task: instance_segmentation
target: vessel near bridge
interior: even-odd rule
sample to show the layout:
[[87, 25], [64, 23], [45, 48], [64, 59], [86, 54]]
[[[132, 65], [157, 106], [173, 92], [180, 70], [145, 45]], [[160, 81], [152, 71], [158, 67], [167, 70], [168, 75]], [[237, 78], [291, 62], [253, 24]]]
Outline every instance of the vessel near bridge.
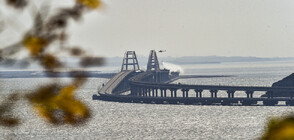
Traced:
[[[147, 65], [147, 70], [143, 71], [139, 69], [138, 61], [134, 51], [127, 51], [123, 60], [121, 71], [106, 83], [102, 88], [98, 90], [98, 94], [93, 95], [93, 100], [99, 100], [119, 102], [138, 103], [166, 104], [211, 105], [262, 105], [271, 106], [280, 105], [279, 102], [285, 102], [285, 105], [294, 106], [294, 87], [273, 87], [251, 86], [235, 86], [213, 85], [203, 85], [173, 84], [170, 83], [182, 77], [177, 74], [170, 75], [170, 71], [166, 69], [160, 69], [158, 59], [155, 51], [151, 49]], [[228, 77], [225, 75], [207, 75], [191, 76], [189, 77]], [[259, 97], [253, 96], [256, 92], [262, 92], [267, 93], [265, 97]], [[286, 97], [280, 97], [275, 94], [285, 92], [290, 93], [290, 96]], [[241, 97], [235, 97], [235, 92], [241, 92], [245, 96]], [[228, 95], [225, 97], [218, 97], [220, 91], [224, 92]], [[204, 92], [202, 91], [209, 91], [209, 97], [203, 96]], [[186, 78], [188, 77], [182, 76]]]

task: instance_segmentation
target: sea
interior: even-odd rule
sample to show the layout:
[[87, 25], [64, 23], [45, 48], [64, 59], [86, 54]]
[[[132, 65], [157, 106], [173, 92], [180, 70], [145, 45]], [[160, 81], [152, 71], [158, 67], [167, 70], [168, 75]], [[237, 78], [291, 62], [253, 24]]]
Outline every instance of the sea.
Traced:
[[[100, 140], [105, 139], [133, 139], [138, 140], [145, 139], [149, 140], [158, 139], [192, 139], [215, 140], [242, 139], [246, 140], [259, 139], [263, 134], [270, 119], [290, 115], [294, 112], [294, 107], [288, 106], [272, 106], [263, 106], [259, 105], [253, 106], [231, 106], [211, 105], [207, 106], [191, 105], [147, 104], [109, 102], [96, 100], [92, 100], [92, 95], [97, 94], [97, 90], [110, 79], [102, 78], [88, 78], [87, 82], [75, 93], [76, 97], [87, 105], [91, 109], [92, 116], [85, 124], [77, 126], [65, 125], [54, 125], [47, 123], [44, 119], [39, 117], [26, 100], [18, 101], [12, 111], [14, 115], [21, 119], [21, 125], [14, 127], [6, 127], [0, 126], [0, 139], [27, 139], [31, 140], [74, 139], [96, 139]], [[219, 77], [201, 78], [179, 79], [173, 83], [213, 85], [231, 85], [254, 86], [269, 86], [294, 72], [294, 62], [288, 61], [267, 61], [265, 62], [239, 62], [208, 64], [192, 64], [178, 65], [181, 69], [182, 75], [229, 75], [229, 77]], [[3, 102], [5, 96], [15, 92], [22, 93], [31, 92], [40, 86], [55, 82], [62, 84], [70, 83], [72, 79], [68, 78], [14, 78], [10, 79], [0, 78], [1, 96], [0, 102]], [[106, 66], [95, 68], [104, 72], [118, 72], [120, 68], [114, 67]], [[245, 93], [239, 92], [235, 96], [245, 97]], [[257, 97], [265, 93], [257, 93], [253, 95]], [[220, 93], [220, 96], [226, 96], [226, 93]], [[209, 96], [209, 94], [204, 92], [204, 96]]]

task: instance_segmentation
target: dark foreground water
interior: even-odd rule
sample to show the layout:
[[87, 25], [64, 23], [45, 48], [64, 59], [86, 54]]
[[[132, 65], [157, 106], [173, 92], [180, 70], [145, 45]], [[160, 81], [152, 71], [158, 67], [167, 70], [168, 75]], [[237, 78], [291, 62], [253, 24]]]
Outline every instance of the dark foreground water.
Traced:
[[[11, 129], [0, 127], [0, 139], [83, 139], [255, 139], [261, 136], [269, 118], [275, 116], [282, 116], [294, 112], [294, 107], [280, 106], [269, 107], [265, 106], [207, 106], [185, 105], [168, 105], [138, 104], [107, 102], [101, 101], [91, 99], [92, 94], [97, 93], [97, 88], [109, 79], [92, 78], [77, 92], [77, 97], [86, 103], [92, 110], [93, 116], [84, 126], [74, 127], [68, 125], [62, 126], [53, 126], [48, 124], [38, 117], [26, 101], [21, 101], [13, 112], [22, 119], [22, 125]], [[220, 74], [235, 75], [235, 77], [217, 78], [187, 79], [176, 81], [177, 82], [192, 84], [241, 85], [269, 86], [274, 82], [294, 72], [294, 65], [290, 62], [268, 62], [266, 63], [235, 63], [204, 65], [184, 65], [185, 74], [197, 74], [210, 75]], [[27, 92], [38, 86], [55, 81], [62, 83], [67, 83], [71, 79], [63, 79], [28, 78], [24, 79], [0, 79], [0, 86], [2, 90], [2, 95], [9, 94], [15, 92]], [[263, 93], [255, 95], [258, 96]]]

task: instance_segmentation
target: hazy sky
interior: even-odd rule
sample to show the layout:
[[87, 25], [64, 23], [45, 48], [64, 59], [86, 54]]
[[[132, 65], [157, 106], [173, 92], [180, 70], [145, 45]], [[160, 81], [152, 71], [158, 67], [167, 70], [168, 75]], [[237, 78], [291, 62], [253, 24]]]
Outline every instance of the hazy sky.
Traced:
[[204, 56], [209, 55], [232, 56], [248, 56], [271, 57], [294, 57], [294, 0], [109, 0], [105, 0], [103, 8], [89, 13], [84, 17], [83, 22], [72, 24], [68, 32], [71, 33], [70, 44], [82, 46], [89, 50], [92, 54], [106, 56], [122, 56], [125, 50], [134, 50], [141, 55], [148, 55], [150, 49], [160, 50], [162, 49], [167, 50], [165, 56]]

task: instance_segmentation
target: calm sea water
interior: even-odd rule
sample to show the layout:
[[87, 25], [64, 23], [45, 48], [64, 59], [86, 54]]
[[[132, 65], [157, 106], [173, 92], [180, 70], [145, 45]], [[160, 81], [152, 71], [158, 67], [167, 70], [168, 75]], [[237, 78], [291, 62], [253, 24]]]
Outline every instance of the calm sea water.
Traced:
[[[48, 124], [38, 117], [26, 101], [20, 101], [14, 111], [17, 116], [22, 119], [22, 125], [9, 129], [0, 126], [0, 139], [84, 139], [254, 139], [259, 138], [262, 134], [269, 118], [276, 116], [283, 116], [294, 112], [294, 107], [280, 106], [269, 107], [265, 106], [207, 106], [185, 105], [162, 105], [121, 103], [100, 101], [91, 99], [92, 96], [102, 84], [108, 81], [108, 79], [96, 78], [90, 78], [86, 84], [78, 91], [77, 97], [86, 103], [92, 111], [93, 116], [84, 126], [74, 127], [68, 125], [62, 126], [53, 126]], [[233, 85], [269, 86], [273, 83], [294, 72], [294, 62], [256, 62], [254, 63], [227, 63], [221, 64], [183, 65], [184, 74], [211, 75], [232, 75], [235, 77], [215, 78], [182, 79], [174, 82], [193, 84]], [[71, 80], [66, 78], [58, 79], [35, 78], [29, 79], [0, 79], [0, 86], [2, 90], [2, 96], [15, 92], [27, 92], [32, 90], [38, 86], [55, 81], [59, 81], [63, 85]], [[238, 96], [243, 96], [241, 92]], [[0, 101], [4, 100], [1, 97]]]

